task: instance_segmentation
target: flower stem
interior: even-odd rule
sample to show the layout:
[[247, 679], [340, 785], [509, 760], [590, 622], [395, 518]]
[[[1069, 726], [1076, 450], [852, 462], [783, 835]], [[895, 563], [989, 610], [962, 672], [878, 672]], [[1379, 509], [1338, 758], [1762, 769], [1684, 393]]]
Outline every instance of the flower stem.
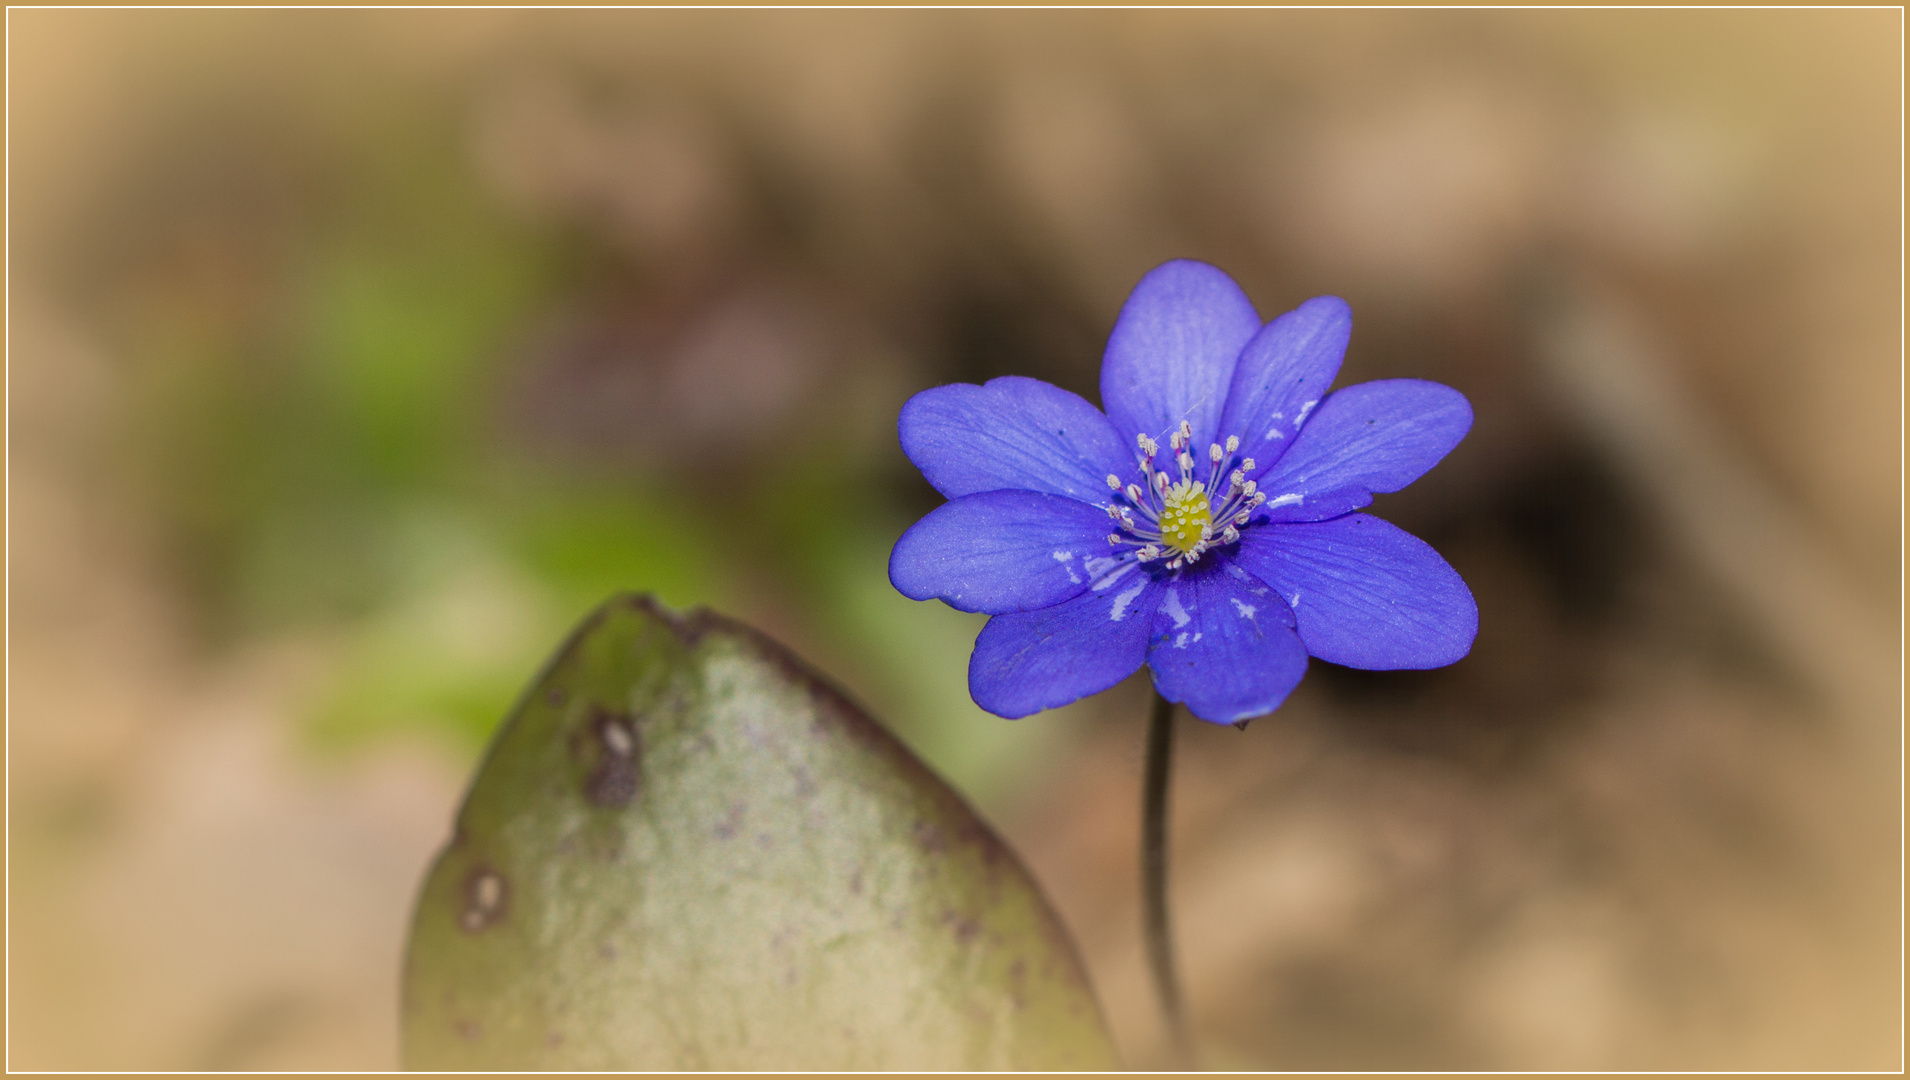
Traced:
[[1144, 916], [1144, 931], [1151, 970], [1167, 1028], [1175, 1069], [1196, 1068], [1191, 1036], [1187, 1026], [1176, 969], [1167, 903], [1167, 805], [1172, 753], [1172, 722], [1174, 706], [1155, 690], [1148, 732], [1143, 797], [1142, 842], [1142, 885]]

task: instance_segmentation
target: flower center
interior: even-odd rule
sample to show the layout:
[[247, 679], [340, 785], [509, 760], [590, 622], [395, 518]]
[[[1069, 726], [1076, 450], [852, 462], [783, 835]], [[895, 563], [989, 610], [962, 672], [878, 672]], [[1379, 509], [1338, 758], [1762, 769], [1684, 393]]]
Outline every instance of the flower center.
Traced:
[[1205, 487], [1187, 480], [1173, 485], [1165, 494], [1165, 505], [1160, 517], [1159, 530], [1163, 544], [1182, 556], [1191, 553], [1197, 545], [1212, 534], [1212, 517]]
[[1124, 489], [1118, 476], [1110, 474], [1106, 480], [1115, 497], [1105, 508], [1125, 532], [1108, 535], [1109, 544], [1117, 549], [1127, 547], [1140, 563], [1166, 557], [1166, 569], [1174, 570], [1193, 563], [1212, 547], [1237, 542], [1253, 511], [1268, 500], [1248, 477], [1256, 465], [1251, 457], [1231, 469], [1240, 441], [1237, 435], [1209, 448], [1210, 477], [1203, 485], [1193, 479], [1194, 459], [1190, 453], [1191, 425], [1185, 420], [1169, 439], [1181, 477], [1177, 483], [1152, 466], [1159, 445], [1146, 434], [1137, 435], [1139, 468], [1147, 485], [1129, 483]]

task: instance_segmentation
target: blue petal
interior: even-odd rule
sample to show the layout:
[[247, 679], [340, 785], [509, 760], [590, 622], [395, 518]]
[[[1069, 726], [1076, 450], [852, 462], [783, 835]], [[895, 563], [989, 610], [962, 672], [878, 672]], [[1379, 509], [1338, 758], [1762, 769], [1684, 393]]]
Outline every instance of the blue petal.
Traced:
[[1295, 631], [1293, 617], [1280, 595], [1220, 555], [1214, 561], [1161, 586], [1148, 656], [1155, 687], [1170, 701], [1183, 702], [1197, 718], [1227, 724], [1276, 710], [1300, 680], [1307, 666], [1307, 651]]
[[1426, 543], [1385, 521], [1361, 513], [1322, 522], [1256, 525], [1242, 532], [1237, 563], [1276, 588], [1289, 604], [1308, 652], [1330, 662], [1366, 669], [1428, 669], [1452, 663], [1468, 654], [1478, 628], [1478, 608], [1466, 584], [1442, 557]]
[[1238, 457], [1255, 459], [1260, 470], [1276, 463], [1292, 445], [1305, 417], [1324, 399], [1339, 370], [1351, 332], [1351, 310], [1343, 300], [1331, 296], [1311, 299], [1267, 324], [1249, 342], [1239, 358], [1219, 430], [1221, 438], [1237, 434], [1242, 439]]
[[1106, 539], [1112, 524], [1103, 510], [1065, 497], [1036, 492], [1003, 490], [965, 496], [946, 503], [912, 526], [896, 543], [889, 562], [890, 580], [899, 591], [915, 600], [939, 598], [958, 610], [999, 614], [1047, 607], [1073, 597], [1089, 588], [1089, 562], [1111, 563], [1111, 553]]
[[1374, 493], [1394, 492], [1410, 484], [1444, 457], [1468, 432], [1474, 415], [1464, 395], [1442, 384], [1419, 380], [1399, 379], [1364, 383], [1338, 390], [1324, 399], [1295, 439], [1293, 447], [1258, 479], [1259, 489], [1270, 497], [1261, 517], [1275, 521], [1315, 521], [1337, 516], [1370, 504]]
[[978, 635], [969, 668], [970, 692], [977, 705], [1010, 720], [1069, 703], [1112, 686], [1137, 670], [1145, 659], [1155, 597], [1161, 587], [1130, 561], [1124, 571], [1098, 581], [1098, 588], [1051, 608], [993, 617]]
[[1124, 305], [1108, 341], [1101, 377], [1101, 396], [1109, 419], [1127, 447], [1133, 447], [1136, 434], [1147, 433], [1160, 443], [1159, 466], [1170, 467], [1169, 434], [1185, 419], [1192, 425], [1196, 459], [1205, 463], [1204, 450], [1214, 440], [1240, 351], [1261, 327], [1259, 316], [1241, 288], [1224, 272], [1203, 263], [1178, 259], [1156, 268], [1142, 279]]
[[1112, 472], [1125, 477], [1133, 471], [1134, 456], [1099, 411], [1079, 396], [1041, 381], [1022, 377], [1002, 377], [983, 385], [955, 384], [919, 392], [904, 405], [897, 425], [904, 452], [938, 491], [951, 498], [987, 491], [1010, 489], [1046, 492], [1088, 502], [1106, 499], [1105, 477]]

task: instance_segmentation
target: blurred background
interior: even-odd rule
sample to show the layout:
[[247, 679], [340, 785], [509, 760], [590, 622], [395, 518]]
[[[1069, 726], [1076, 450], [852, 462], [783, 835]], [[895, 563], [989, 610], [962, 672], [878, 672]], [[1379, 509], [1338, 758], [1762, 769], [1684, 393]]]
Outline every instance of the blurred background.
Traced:
[[1341, 382], [1423, 376], [1465, 391], [1479, 417], [1471, 436], [1428, 477], [1374, 509], [1436, 545], [1476, 590], [1483, 628], [1469, 659], [1436, 673], [1358, 673], [1318, 662], [1286, 707], [1245, 730], [1181, 723], [1172, 893], [1192, 1010], [1210, 1066], [1284, 1069], [1900, 1068], [1901, 11], [9, 11], [9, 18], [9, 1066], [27, 1069], [393, 1068], [398, 959], [414, 893], [488, 735], [566, 629], [615, 589], [713, 607], [767, 628], [865, 703], [1005, 832], [1071, 925], [1130, 1064], [1164, 1060], [1140, 950], [1136, 860], [1144, 676], [1081, 704], [1011, 724], [977, 711], [964, 692], [976, 617], [900, 598], [885, 580], [891, 542], [940, 500], [899, 453], [893, 420], [915, 390], [1018, 373], [1095, 395], [1104, 336], [1129, 288], [1161, 260], [1195, 256], [1228, 269], [1269, 317], [1323, 292], [1348, 298], [1357, 323]]

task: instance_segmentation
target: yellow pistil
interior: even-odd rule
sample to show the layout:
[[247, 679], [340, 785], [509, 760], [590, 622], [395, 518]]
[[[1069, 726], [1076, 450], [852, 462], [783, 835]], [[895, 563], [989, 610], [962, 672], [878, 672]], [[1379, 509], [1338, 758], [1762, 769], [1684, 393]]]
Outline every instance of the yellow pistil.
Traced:
[[1177, 554], [1187, 554], [1211, 532], [1212, 520], [1206, 486], [1186, 480], [1173, 485], [1166, 491], [1159, 525], [1162, 543]]

